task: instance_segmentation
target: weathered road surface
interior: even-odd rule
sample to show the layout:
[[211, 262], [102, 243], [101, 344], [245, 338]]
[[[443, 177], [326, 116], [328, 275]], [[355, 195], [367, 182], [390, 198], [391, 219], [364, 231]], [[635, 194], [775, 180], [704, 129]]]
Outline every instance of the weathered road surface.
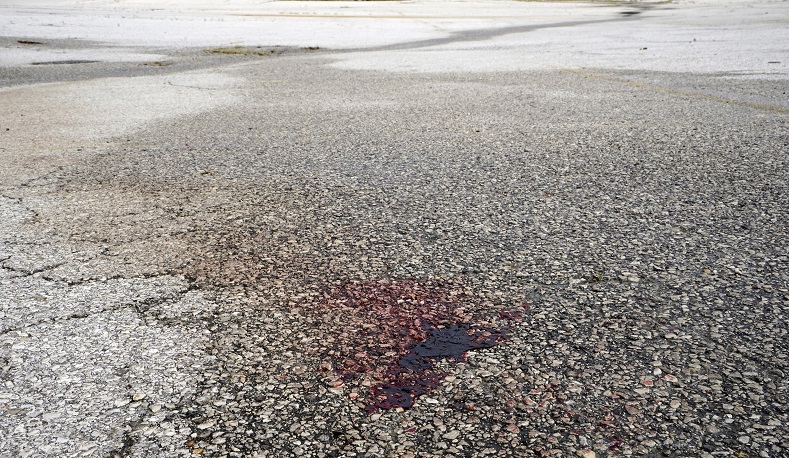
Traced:
[[[487, 2], [337, 3], [190, 2], [2, 1], [0, 12], [0, 457], [344, 456], [689, 456], [777, 457], [789, 455], [789, 342], [786, 337], [789, 297], [789, 2], [684, 1], [622, 5]], [[443, 360], [434, 346], [451, 346]]]

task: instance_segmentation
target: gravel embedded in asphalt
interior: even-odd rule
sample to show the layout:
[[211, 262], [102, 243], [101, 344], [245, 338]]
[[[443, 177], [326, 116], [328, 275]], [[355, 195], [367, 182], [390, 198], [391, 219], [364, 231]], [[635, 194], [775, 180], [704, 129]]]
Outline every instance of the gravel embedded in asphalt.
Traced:
[[[156, 119], [94, 148], [28, 153], [20, 179], [3, 181], [0, 200], [0, 456], [361, 456], [736, 456], [784, 456], [788, 451], [787, 358], [789, 143], [784, 79], [606, 69], [415, 73], [338, 69], [339, 51], [228, 59], [189, 54], [194, 69], [219, 73], [184, 94], [207, 100], [199, 110]], [[474, 338], [482, 328], [503, 336], [457, 357], [428, 357], [428, 382], [410, 409], [372, 402], [397, 362], [433, 331], [460, 328]]]

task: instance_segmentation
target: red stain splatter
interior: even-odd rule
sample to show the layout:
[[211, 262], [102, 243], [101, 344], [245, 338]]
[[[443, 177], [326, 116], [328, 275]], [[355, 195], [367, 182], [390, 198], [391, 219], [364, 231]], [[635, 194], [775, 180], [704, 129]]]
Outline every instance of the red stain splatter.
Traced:
[[406, 354], [388, 367], [385, 380], [374, 386], [371, 391], [370, 401], [366, 407], [369, 413], [379, 409], [389, 409], [397, 407], [411, 408], [417, 397], [437, 387], [445, 375], [434, 370], [434, 363], [440, 359], [448, 359], [458, 362], [464, 360], [467, 350], [492, 347], [504, 337], [502, 333], [486, 328], [474, 327], [464, 324], [454, 325], [444, 328], [428, 328], [426, 340], [411, 346]]
[[364, 403], [368, 412], [399, 407], [409, 409], [419, 396], [437, 387], [446, 375], [435, 367], [439, 360], [462, 361], [469, 350], [491, 347], [504, 340], [505, 334], [491, 325], [495, 318], [520, 321], [524, 308], [517, 310], [502, 310], [496, 307], [475, 307], [475, 298], [462, 290], [453, 289], [431, 282], [422, 283], [411, 280], [386, 280], [375, 282], [351, 282], [326, 293], [322, 306], [326, 318], [342, 324], [341, 331], [326, 347], [326, 355], [344, 382], [366, 380], [370, 386]]

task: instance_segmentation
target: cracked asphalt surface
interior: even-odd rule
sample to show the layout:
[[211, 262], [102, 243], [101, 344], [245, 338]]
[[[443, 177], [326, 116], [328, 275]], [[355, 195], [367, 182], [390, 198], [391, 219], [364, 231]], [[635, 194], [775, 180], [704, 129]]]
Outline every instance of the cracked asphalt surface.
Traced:
[[[0, 426], [0, 456], [170, 457], [199, 455], [220, 457], [307, 456], [318, 457], [517, 456], [780, 457], [789, 454], [787, 307], [789, 303], [789, 114], [787, 52], [762, 44], [760, 36], [784, 37], [787, 7], [776, 1], [603, 5], [492, 2], [488, 8], [512, 8], [515, 19], [486, 19], [475, 27], [429, 15], [442, 3], [305, 5], [297, 2], [252, 5], [270, 12], [297, 8], [341, 14], [344, 7], [380, 15], [379, 7], [414, 13], [416, 25], [385, 43], [332, 36], [333, 18], [265, 18], [314, 27], [317, 35], [239, 44], [225, 37], [210, 46], [106, 44], [38, 34], [4, 36], [0, 43], [16, 60], [0, 67]], [[394, 363], [435, 328], [448, 330], [485, 329], [502, 336], [492, 347], [468, 350], [462, 358], [429, 359], [434, 380], [411, 408], [371, 409], [384, 377], [382, 365]], [[674, 36], [725, 37], [734, 27], [743, 20], [755, 36], [703, 45], [692, 63], [684, 62]], [[99, 18], [144, 11], [139, 3], [125, 10], [109, 5], [60, 11]], [[40, 66], [37, 52], [73, 60], [100, 61]], [[276, 46], [268, 58], [246, 52], [247, 46]], [[170, 5], [169, 14], [186, 22], [194, 18]], [[33, 14], [1, 5], [11, 14]], [[542, 43], [547, 35], [562, 45]]]

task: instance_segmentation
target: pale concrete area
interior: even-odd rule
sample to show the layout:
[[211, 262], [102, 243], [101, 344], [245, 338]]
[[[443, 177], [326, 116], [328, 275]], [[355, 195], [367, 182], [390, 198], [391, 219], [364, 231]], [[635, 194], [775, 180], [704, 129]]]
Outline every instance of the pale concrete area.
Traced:
[[[463, 70], [503, 69], [510, 70], [577, 66], [660, 71], [724, 72], [774, 76], [787, 74], [787, 49], [783, 45], [789, 38], [786, 2], [773, 1], [753, 2], [682, 1], [670, 2], [511, 2], [431, 1], [411, 3], [395, 2], [176, 2], [172, 4], [136, 2], [84, 2], [52, 1], [29, 4], [7, 0], [1, 3], [0, 26], [5, 36], [23, 36], [47, 39], [75, 39], [112, 44], [115, 48], [52, 51], [25, 47], [8, 48], [0, 65], [19, 64], [27, 60], [96, 58], [110, 60], [153, 60], [127, 46], [316, 46], [329, 49], [364, 48], [399, 44], [402, 52], [348, 56], [341, 65], [351, 68], [401, 69], [422, 71]], [[645, 15], [647, 20], [621, 21], [622, 15]], [[498, 51], [493, 55], [484, 54], [492, 47]], [[467, 33], [475, 30], [484, 31], [481, 35]], [[418, 48], [431, 48], [409, 50], [411, 42]]]

